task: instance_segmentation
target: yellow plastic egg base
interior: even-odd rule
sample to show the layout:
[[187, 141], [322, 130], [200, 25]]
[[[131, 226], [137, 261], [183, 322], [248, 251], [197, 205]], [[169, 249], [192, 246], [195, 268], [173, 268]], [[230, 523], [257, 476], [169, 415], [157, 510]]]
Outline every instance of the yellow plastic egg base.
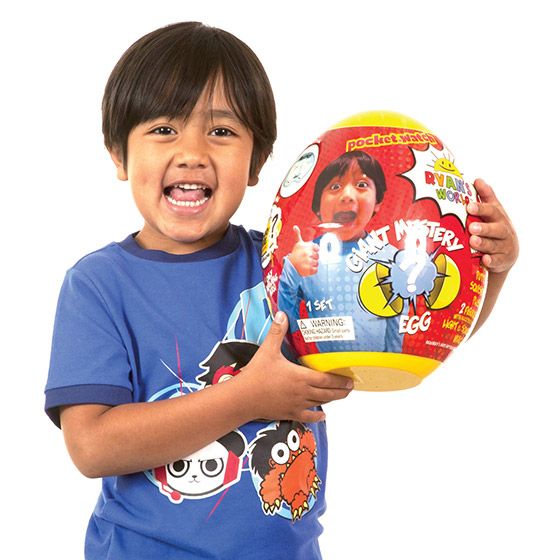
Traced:
[[300, 360], [305, 366], [315, 370], [343, 375], [354, 379], [354, 390], [373, 391], [391, 391], [411, 388], [417, 385], [441, 364], [438, 360], [407, 354], [379, 352], [331, 352], [325, 353], [305, 355]]

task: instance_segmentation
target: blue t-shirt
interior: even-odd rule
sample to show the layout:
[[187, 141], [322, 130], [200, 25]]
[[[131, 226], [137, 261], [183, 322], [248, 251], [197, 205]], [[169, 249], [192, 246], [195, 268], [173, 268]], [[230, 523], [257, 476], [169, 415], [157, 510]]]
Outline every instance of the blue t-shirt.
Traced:
[[[214, 246], [190, 255], [176, 255], [140, 248], [132, 236], [88, 255], [67, 272], [58, 303], [45, 405], [51, 419], [59, 425], [58, 409], [61, 405], [94, 403], [109, 405], [177, 398], [219, 382], [225, 382], [250, 360], [269, 328], [271, 319], [262, 281], [260, 261], [261, 235], [231, 225], [223, 239]], [[237, 429], [196, 453], [145, 472], [103, 479], [102, 491], [88, 527], [85, 550], [87, 559], [141, 560], [174, 558], [265, 559], [320, 559], [317, 539], [322, 530], [319, 519], [325, 508], [324, 491], [327, 463], [327, 443], [324, 423], [305, 425], [288, 421], [266, 423], [252, 422]]]

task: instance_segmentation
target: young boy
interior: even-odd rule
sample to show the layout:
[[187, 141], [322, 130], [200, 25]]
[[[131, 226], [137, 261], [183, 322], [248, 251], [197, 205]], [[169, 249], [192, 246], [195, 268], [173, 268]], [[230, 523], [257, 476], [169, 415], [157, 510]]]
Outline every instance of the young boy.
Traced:
[[[103, 478], [102, 491], [88, 527], [85, 551], [87, 559], [221, 558], [319, 558], [319, 517], [325, 509], [326, 439], [321, 404], [347, 396], [352, 386], [347, 378], [315, 372], [287, 361], [280, 351], [288, 320], [281, 312], [271, 322], [266, 305], [259, 260], [261, 235], [228, 224], [248, 185], [254, 185], [275, 139], [275, 114], [272, 93], [261, 64], [247, 46], [228, 33], [196, 23], [181, 23], [151, 32], [128, 49], [111, 74], [103, 100], [104, 138], [121, 180], [128, 180], [145, 223], [139, 232], [82, 258], [67, 274], [58, 304], [46, 400], [47, 413], [62, 429], [71, 458], [85, 476]], [[493, 256], [503, 278], [511, 263], [511, 241], [479, 238]], [[493, 218], [478, 235], [492, 237], [490, 229], [507, 225], [496, 202], [478, 207], [478, 213]]]
[[86, 559], [227, 558], [319, 558], [320, 516], [325, 509], [326, 441], [321, 404], [346, 396], [352, 387], [346, 378], [311, 371], [287, 361], [279, 351], [287, 328], [287, 317], [278, 313], [272, 325], [264, 295], [260, 262], [261, 235], [228, 224], [249, 185], [256, 185], [259, 171], [271, 151], [276, 131], [273, 95], [264, 70], [251, 50], [231, 34], [196, 23], [182, 23], [157, 30], [139, 40], [124, 54], [110, 76], [103, 99], [103, 132], [120, 180], [128, 180], [144, 222], [141, 231], [84, 257], [68, 272], [59, 299], [46, 397], [46, 412], [62, 428], [72, 460], [86, 477], [103, 477], [103, 489], [87, 530]]

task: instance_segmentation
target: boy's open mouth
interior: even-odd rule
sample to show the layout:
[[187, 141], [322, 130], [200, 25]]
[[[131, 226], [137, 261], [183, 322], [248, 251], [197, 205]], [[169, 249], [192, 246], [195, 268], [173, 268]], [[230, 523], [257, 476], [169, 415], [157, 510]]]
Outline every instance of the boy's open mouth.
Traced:
[[339, 212], [335, 213], [333, 218], [334, 222], [344, 225], [351, 223], [355, 220], [357, 215], [356, 212], [352, 211], [341, 211], [343, 212]]
[[168, 186], [164, 189], [164, 195], [171, 204], [181, 207], [190, 207], [192, 208], [202, 206], [212, 195], [212, 189], [203, 185], [197, 184], [186, 184], [185, 183]]

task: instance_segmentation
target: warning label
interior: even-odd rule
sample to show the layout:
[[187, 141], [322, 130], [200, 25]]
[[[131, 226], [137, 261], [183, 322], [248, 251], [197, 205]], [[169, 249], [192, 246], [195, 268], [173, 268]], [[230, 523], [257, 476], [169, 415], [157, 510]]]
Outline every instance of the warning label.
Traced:
[[346, 341], [355, 340], [354, 324], [351, 316], [336, 316], [332, 317], [328, 317], [301, 319], [297, 321], [300, 330], [306, 343], [311, 342], [334, 341]]

